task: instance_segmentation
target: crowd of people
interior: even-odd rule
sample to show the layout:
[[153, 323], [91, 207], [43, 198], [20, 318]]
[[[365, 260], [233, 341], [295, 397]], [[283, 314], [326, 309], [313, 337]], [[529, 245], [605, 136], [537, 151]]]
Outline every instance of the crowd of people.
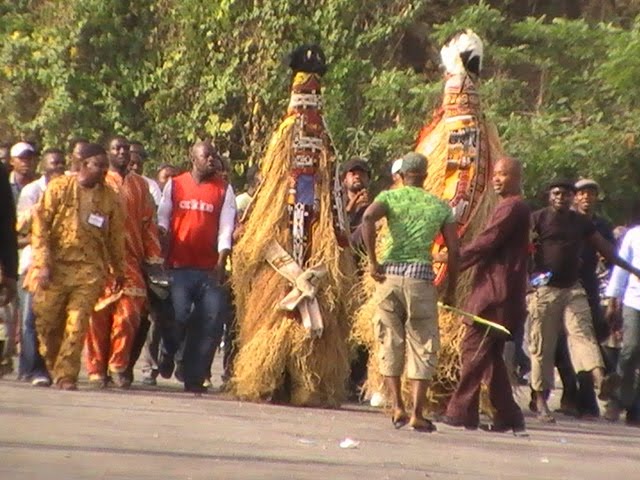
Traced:
[[4, 372], [11, 370], [17, 316], [20, 320], [18, 377], [40, 387], [54, 384], [64, 390], [76, 390], [83, 352], [90, 384], [102, 389], [111, 383], [120, 388], [128, 388], [133, 380], [133, 364], [143, 356], [143, 383], [154, 384], [157, 375], [172, 376], [176, 360], [176, 376], [185, 383], [185, 390], [201, 392], [206, 388], [215, 345], [220, 343], [225, 296], [220, 292], [234, 231], [236, 212], [234, 191], [229, 185], [223, 159], [211, 143], [199, 142], [191, 149], [192, 170], [184, 172], [172, 165], [160, 165], [155, 179], [143, 176], [147, 155], [143, 145], [115, 135], [104, 147], [81, 138], [72, 142], [67, 159], [60, 149], [48, 149], [39, 154], [31, 143], [21, 142], [2, 150], [9, 196], [3, 204], [4, 235], [16, 230], [19, 264], [13, 265], [11, 239], [3, 244], [3, 283], [6, 301], [16, 289], [19, 297], [4, 308], [3, 321], [7, 329], [2, 358]]
[[[585, 417], [600, 415], [597, 398], [608, 401], [604, 417], [616, 422], [624, 410], [628, 424], [640, 425], [640, 403], [637, 374], [640, 363], [640, 226], [615, 234], [610, 224], [596, 213], [600, 187], [594, 180], [554, 180], [547, 185], [548, 206], [532, 213], [521, 195], [522, 165], [508, 156], [495, 163], [491, 182], [499, 200], [486, 224], [471, 243], [460, 246], [451, 206], [423, 189], [429, 159], [418, 153], [409, 153], [391, 165], [392, 185], [374, 197], [370, 190], [371, 170], [366, 160], [354, 157], [342, 167], [345, 209], [351, 227], [351, 251], [361, 262], [358, 277], [369, 273], [376, 282], [376, 312], [372, 320], [379, 351], [355, 348], [349, 386], [355, 398], [365, 380], [368, 356], [376, 354], [392, 410], [393, 426], [433, 432], [435, 425], [423, 416], [425, 391], [435, 369], [439, 348], [437, 292], [434, 286], [433, 262], [447, 263], [448, 286], [439, 298], [444, 306], [462, 305], [468, 324], [460, 347], [462, 363], [459, 383], [440, 421], [454, 427], [478, 428], [481, 383], [487, 384], [494, 413], [491, 431], [524, 430], [524, 417], [512, 394], [513, 377], [531, 385], [531, 409], [543, 423], [556, 421], [547, 403], [557, 367], [563, 386], [561, 412]], [[1, 372], [11, 372], [16, 341], [19, 346], [18, 377], [37, 386], [76, 390], [82, 361], [94, 388], [129, 388], [133, 380], [133, 366], [140, 360], [144, 385], [155, 386], [157, 377], [177, 378], [188, 392], [203, 393], [211, 386], [211, 366], [219, 344], [224, 343], [224, 382], [233, 376], [235, 316], [233, 296], [227, 280], [232, 271], [230, 253], [243, 232], [243, 220], [262, 179], [256, 167], [247, 170], [246, 192], [237, 196], [229, 182], [229, 165], [212, 142], [196, 142], [189, 151], [190, 167], [184, 171], [173, 165], [161, 164], [154, 178], [144, 177], [147, 154], [143, 145], [117, 134], [103, 146], [84, 139], [74, 140], [66, 153], [53, 147], [40, 152], [28, 141], [0, 147], [0, 299], [4, 329]], [[470, 298], [454, 298], [458, 273], [474, 267], [473, 286]], [[412, 409], [407, 414], [400, 380], [405, 369], [412, 384]], [[377, 246], [377, 223], [385, 218], [389, 236], [382, 252]], [[614, 267], [604, 295], [610, 301], [603, 307], [601, 263]], [[433, 255], [431, 247], [439, 234], [444, 238], [446, 252]], [[505, 361], [505, 343], [515, 346], [514, 364]], [[500, 325], [502, 330], [469, 320], [475, 315]]]

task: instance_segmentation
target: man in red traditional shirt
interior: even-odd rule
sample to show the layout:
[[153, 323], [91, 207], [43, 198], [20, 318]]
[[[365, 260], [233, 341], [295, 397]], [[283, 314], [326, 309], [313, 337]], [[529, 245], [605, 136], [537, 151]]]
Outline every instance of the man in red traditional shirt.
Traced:
[[[170, 179], [164, 189], [158, 212], [158, 221], [161, 231], [165, 236], [167, 248], [167, 263], [172, 275], [171, 294], [175, 316], [175, 331], [170, 334], [163, 334], [162, 350], [159, 360], [159, 373], [167, 379], [173, 373], [174, 361], [182, 360], [185, 390], [197, 393], [207, 391], [203, 384], [208, 375], [209, 360], [215, 341], [216, 333], [219, 329], [219, 313], [221, 302], [221, 285], [224, 278], [226, 261], [231, 249], [236, 212], [234, 190], [215, 173], [223, 168], [220, 155], [211, 142], [197, 142], [191, 149], [192, 170]], [[185, 344], [182, 355], [176, 355], [184, 340]]]
[[147, 293], [143, 268], [145, 264], [159, 266], [163, 263], [157, 228], [155, 222], [155, 205], [149, 192], [147, 183], [141, 176], [129, 170], [130, 154], [130, 145], [126, 138], [117, 135], [108, 143], [108, 155], [110, 166], [104, 182], [119, 195], [125, 218], [125, 282], [123, 290], [117, 293], [107, 287], [92, 316], [87, 341], [87, 370], [92, 383], [100, 387], [105, 387], [108, 374], [118, 388], [128, 388], [132, 382], [127, 372], [130, 357], [136, 335], [146, 303]]

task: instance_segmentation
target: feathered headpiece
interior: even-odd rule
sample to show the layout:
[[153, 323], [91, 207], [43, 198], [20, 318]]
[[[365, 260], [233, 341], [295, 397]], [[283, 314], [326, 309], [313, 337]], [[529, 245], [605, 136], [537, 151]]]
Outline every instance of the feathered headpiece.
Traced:
[[314, 73], [322, 76], [326, 73], [327, 67], [325, 54], [320, 46], [307, 44], [308, 45], [301, 45], [291, 52], [288, 57], [288, 66], [295, 72]]
[[483, 52], [483, 44], [479, 36], [469, 29], [454, 35], [441, 49], [441, 59], [447, 73], [454, 74], [472, 73], [479, 76], [482, 66]]

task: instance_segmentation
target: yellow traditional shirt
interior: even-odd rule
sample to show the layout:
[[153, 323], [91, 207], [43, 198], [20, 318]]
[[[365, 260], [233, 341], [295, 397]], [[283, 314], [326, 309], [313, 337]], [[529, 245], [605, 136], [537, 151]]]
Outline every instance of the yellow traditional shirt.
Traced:
[[64, 176], [51, 181], [46, 189], [39, 208], [33, 216], [32, 235], [33, 259], [33, 268], [38, 269], [48, 265], [51, 272], [53, 281], [69, 281], [75, 284], [91, 281], [104, 281], [109, 271], [116, 276], [124, 276], [125, 235], [123, 207], [117, 195], [110, 187], [100, 184], [92, 188], [85, 188], [80, 185], [76, 176]]

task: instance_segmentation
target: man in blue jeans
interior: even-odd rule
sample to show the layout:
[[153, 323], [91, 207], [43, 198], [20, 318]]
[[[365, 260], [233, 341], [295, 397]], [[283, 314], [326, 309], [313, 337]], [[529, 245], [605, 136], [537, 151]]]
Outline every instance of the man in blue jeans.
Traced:
[[[626, 271], [617, 266], [613, 270], [611, 278], [606, 290], [606, 295], [610, 300], [606, 317], [612, 323], [611, 328], [616, 331], [622, 328], [622, 347], [619, 354], [616, 371], [620, 379], [620, 387], [607, 407], [605, 418], [611, 421], [617, 421], [622, 410], [627, 410], [627, 424], [639, 424], [634, 411], [640, 397], [640, 389], [636, 380], [636, 373], [640, 365], [640, 279], [630, 274]], [[635, 226], [626, 233], [619, 250], [619, 256], [636, 267], [640, 267], [640, 226]], [[619, 318], [620, 307], [622, 307], [622, 325], [617, 324], [614, 319]]]
[[[186, 391], [201, 393], [207, 390], [203, 384], [208, 375], [209, 362], [217, 333], [220, 329], [219, 313], [223, 299], [220, 287], [224, 281], [226, 261], [231, 248], [236, 213], [235, 196], [232, 189], [222, 177], [215, 174], [223, 168], [220, 155], [214, 145], [209, 142], [197, 142], [191, 149], [192, 170], [173, 178], [165, 186], [158, 211], [158, 223], [166, 242], [166, 262], [172, 274], [171, 295], [175, 316], [175, 328], [172, 335], [165, 335], [162, 341], [163, 345], [159, 360], [159, 374], [168, 379], [173, 372], [174, 361], [182, 361], [184, 386]], [[179, 348], [184, 340], [184, 349]]]

